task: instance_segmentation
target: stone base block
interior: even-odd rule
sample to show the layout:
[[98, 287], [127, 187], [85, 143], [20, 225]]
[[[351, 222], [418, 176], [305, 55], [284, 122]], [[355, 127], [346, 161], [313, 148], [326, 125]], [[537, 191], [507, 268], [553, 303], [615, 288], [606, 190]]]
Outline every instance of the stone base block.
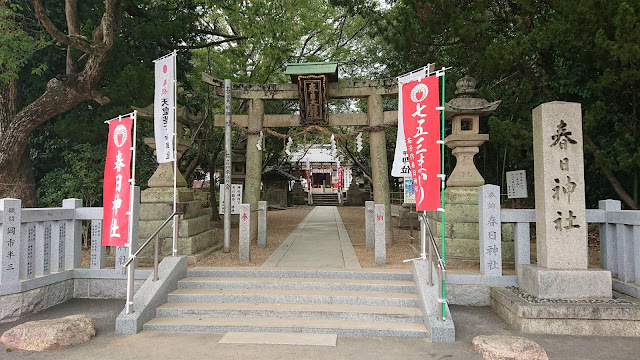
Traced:
[[[163, 221], [166, 219], [173, 213], [173, 203], [140, 203], [140, 221], [157, 220]], [[202, 215], [202, 202], [199, 200], [177, 203], [177, 210], [183, 213], [183, 219], [190, 219]]]
[[[173, 188], [169, 187], [163, 188], [149, 188], [141, 192], [141, 203], [169, 203], [173, 204]], [[194, 200], [194, 195], [192, 190], [185, 187], [180, 187], [182, 188], [177, 188], [176, 194], [177, 202], [189, 202]]]
[[518, 280], [520, 288], [527, 293], [537, 298], [548, 299], [607, 299], [612, 297], [612, 283], [610, 271], [599, 269], [571, 270], [561, 270], [544, 268], [536, 265], [520, 265], [518, 273]]
[[518, 295], [512, 288], [491, 287], [491, 302], [493, 310], [498, 314], [516, 330], [524, 333], [569, 335], [626, 336], [640, 336], [640, 304], [637, 299], [630, 298], [607, 300], [580, 300], [556, 302], [546, 301], [529, 301]]
[[[207, 215], [203, 215], [196, 218], [184, 219], [180, 220], [178, 226], [178, 237], [190, 237], [206, 231], [210, 229], [210, 217]], [[155, 220], [151, 221], [140, 221], [139, 226], [139, 237], [146, 240], [149, 236], [153, 234], [163, 222], [165, 220]], [[172, 237], [172, 223], [168, 223], [160, 232], [160, 237]]]

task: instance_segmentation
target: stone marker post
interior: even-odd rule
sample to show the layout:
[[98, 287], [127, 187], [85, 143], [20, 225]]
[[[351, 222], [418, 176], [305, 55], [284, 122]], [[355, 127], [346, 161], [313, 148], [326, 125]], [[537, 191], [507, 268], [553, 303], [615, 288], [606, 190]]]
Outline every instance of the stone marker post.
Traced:
[[21, 219], [21, 200], [17, 199], [6, 198], [0, 200], [0, 210], [3, 218], [0, 236], [0, 285], [19, 283], [20, 253]]
[[520, 286], [527, 292], [539, 298], [563, 299], [608, 298], [612, 297], [611, 286], [611, 273], [605, 270], [587, 269], [588, 264], [583, 147], [581, 105], [577, 103], [559, 102], [543, 103], [533, 110], [533, 134], [535, 177], [536, 229], [537, 247], [537, 265], [522, 265], [518, 275]]
[[480, 249], [480, 270], [483, 275], [502, 276], [501, 226], [500, 213], [500, 187], [496, 185], [484, 185], [479, 187], [479, 200], [480, 204], [479, 213]]
[[381, 266], [386, 264], [386, 243], [385, 216], [386, 218], [385, 205], [383, 204], [375, 204], [375, 262], [377, 266]]
[[246, 264], [250, 262], [250, 235], [251, 213], [251, 204], [240, 204], [239, 231], [239, 253], [238, 262], [241, 264]]
[[258, 245], [263, 248], [267, 246], [267, 201], [259, 201], [258, 204]]
[[374, 248], [374, 240], [375, 235], [374, 226], [375, 219], [374, 208], [374, 201], [365, 201], [365, 236], [366, 248]]

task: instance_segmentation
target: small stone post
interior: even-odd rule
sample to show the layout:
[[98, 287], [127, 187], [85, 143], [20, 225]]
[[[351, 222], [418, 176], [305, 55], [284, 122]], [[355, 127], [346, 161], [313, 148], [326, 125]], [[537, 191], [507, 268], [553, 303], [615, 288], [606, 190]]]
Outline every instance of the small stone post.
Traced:
[[80, 220], [75, 220], [75, 210], [83, 206], [81, 199], [64, 199], [62, 205], [64, 209], [74, 209], [74, 219], [67, 221], [65, 244], [65, 269], [69, 270], [80, 267], [81, 263], [82, 233], [82, 224]]
[[259, 201], [258, 204], [258, 246], [265, 248], [267, 245], [267, 201]]
[[365, 238], [366, 248], [373, 248], [375, 240], [375, 222], [374, 205], [374, 201], [365, 201]]
[[239, 253], [238, 262], [241, 264], [246, 264], [250, 262], [250, 241], [251, 243], [250, 234], [251, 212], [251, 206], [248, 204], [240, 204], [239, 229]]
[[500, 187], [496, 185], [484, 185], [479, 187], [479, 201], [480, 205], [479, 210], [480, 252], [480, 271], [483, 275], [502, 276], [501, 228], [500, 211]]
[[9, 284], [14, 284], [19, 282], [20, 255], [21, 217], [21, 199], [4, 198], [6, 199], [0, 199], [0, 210], [3, 218], [0, 236], [0, 284], [4, 285]]
[[381, 266], [386, 264], [386, 240], [385, 238], [386, 234], [385, 227], [386, 223], [385, 218], [386, 216], [385, 205], [381, 204], [375, 204], [375, 262], [377, 266]]

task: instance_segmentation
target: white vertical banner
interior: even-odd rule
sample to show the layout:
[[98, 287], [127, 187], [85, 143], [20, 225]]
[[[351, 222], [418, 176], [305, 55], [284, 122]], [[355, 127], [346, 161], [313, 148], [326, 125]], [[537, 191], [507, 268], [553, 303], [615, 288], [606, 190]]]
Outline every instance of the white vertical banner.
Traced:
[[176, 75], [175, 66], [175, 61], [176, 53], [174, 52], [166, 56], [155, 60], [155, 86], [154, 109], [154, 126], [156, 150], [157, 159], [158, 163], [174, 162], [174, 150], [173, 146], [175, 115], [175, 88], [174, 84]]
[[403, 121], [402, 89], [402, 85], [411, 81], [421, 79], [426, 77], [426, 73], [429, 65], [408, 74], [398, 77], [398, 95], [399, 99], [398, 106], [398, 122], [396, 142], [395, 152], [391, 175], [394, 177], [407, 178], [411, 177], [408, 155], [405, 140]]

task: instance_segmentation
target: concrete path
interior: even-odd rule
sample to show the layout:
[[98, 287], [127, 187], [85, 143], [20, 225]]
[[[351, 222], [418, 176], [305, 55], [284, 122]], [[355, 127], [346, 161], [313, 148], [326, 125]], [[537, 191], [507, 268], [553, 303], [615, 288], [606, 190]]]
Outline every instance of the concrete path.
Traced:
[[361, 268], [361, 267], [336, 206], [316, 206], [263, 264], [262, 267], [312, 268]]

